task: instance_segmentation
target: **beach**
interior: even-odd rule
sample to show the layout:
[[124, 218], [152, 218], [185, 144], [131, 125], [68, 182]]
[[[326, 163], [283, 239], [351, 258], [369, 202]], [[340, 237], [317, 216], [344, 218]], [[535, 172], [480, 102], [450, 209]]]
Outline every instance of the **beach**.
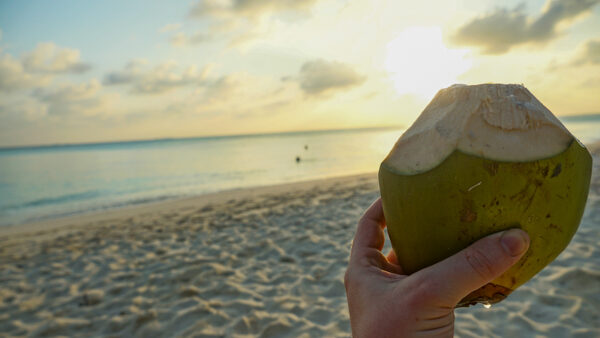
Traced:
[[[28, 224], [0, 228], [0, 336], [128, 336], [151, 337], [189, 336], [200, 337], [349, 337], [350, 329], [343, 278], [357, 221], [364, 211], [379, 195], [376, 173], [371, 173], [255, 188], [239, 189]], [[586, 210], [578, 231], [567, 249], [537, 276], [513, 293], [504, 301], [486, 309], [480, 305], [456, 310], [455, 334], [459, 337], [525, 337], [538, 336], [561, 337], [600, 337], [600, 148], [597, 144], [588, 148], [594, 153], [594, 168]]]

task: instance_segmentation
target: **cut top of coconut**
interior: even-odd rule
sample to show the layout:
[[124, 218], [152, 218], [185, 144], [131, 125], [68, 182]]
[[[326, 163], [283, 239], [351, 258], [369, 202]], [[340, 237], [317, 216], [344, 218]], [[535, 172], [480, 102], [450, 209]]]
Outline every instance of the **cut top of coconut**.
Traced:
[[510, 84], [481, 84], [479, 85], [456, 85], [440, 90], [409, 129], [401, 136], [390, 153], [384, 161], [385, 165], [398, 173], [410, 175], [425, 172], [437, 166], [455, 150], [492, 160], [516, 162], [532, 161], [553, 156], [565, 150], [574, 138], [571, 134], [553, 114], [522, 85]]

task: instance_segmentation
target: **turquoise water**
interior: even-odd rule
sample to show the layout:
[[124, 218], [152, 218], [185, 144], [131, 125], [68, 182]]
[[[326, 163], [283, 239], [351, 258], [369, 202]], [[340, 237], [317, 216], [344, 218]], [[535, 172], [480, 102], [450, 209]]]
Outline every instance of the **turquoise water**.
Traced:
[[[8, 225], [172, 198], [190, 196], [235, 188], [267, 185], [312, 179], [377, 171], [379, 164], [404, 130], [397, 129], [365, 129], [359, 130], [304, 132], [261, 135], [198, 138], [23, 148], [17, 149], [0, 149], [0, 225]], [[565, 125], [586, 145], [600, 140], [600, 115], [563, 118]], [[296, 163], [297, 155], [301, 160]]]
[[243, 187], [260, 186], [342, 175], [374, 172], [403, 130], [364, 129], [359, 130], [309, 132], [263, 135], [178, 139], [29, 148], [0, 150], [0, 226], [25, 222], [123, 206]]

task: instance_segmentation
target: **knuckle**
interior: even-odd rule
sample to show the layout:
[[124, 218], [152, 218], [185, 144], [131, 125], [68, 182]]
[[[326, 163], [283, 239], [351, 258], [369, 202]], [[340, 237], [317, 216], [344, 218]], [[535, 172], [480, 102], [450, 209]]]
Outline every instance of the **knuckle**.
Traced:
[[491, 260], [485, 252], [477, 248], [473, 248], [470, 250], [465, 251], [465, 258], [469, 265], [476, 274], [480, 276], [482, 280], [492, 280], [495, 276], [495, 269], [493, 261]]

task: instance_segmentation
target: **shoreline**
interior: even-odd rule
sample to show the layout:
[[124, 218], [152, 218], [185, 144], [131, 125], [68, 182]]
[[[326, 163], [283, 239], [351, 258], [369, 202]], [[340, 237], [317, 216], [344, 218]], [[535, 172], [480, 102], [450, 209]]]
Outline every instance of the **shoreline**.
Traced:
[[301, 134], [337, 132], [367, 131], [382, 130], [394, 130], [407, 129], [404, 125], [392, 125], [388, 126], [381, 126], [363, 127], [340, 129], [297, 130], [259, 133], [222, 135], [223, 134], [198, 136], [178, 137], [153, 138], [149, 139], [137, 139], [125, 140], [70, 143], [33, 144], [29, 145], [0, 146], [0, 151], [8, 151], [37, 150], [51, 148], [97, 147], [100, 146], [108, 146], [118, 144], [138, 144], [165, 141], [182, 141], [204, 139], [235, 138], [255, 137], [274, 136]]
[[379, 196], [376, 174], [370, 173], [248, 189], [235, 190], [106, 213], [56, 220], [52, 226], [33, 224], [0, 235], [0, 331], [12, 336], [78, 336], [83, 335], [116, 336], [204, 336], [209, 337], [244, 336], [278, 337], [282, 335], [348, 337], [350, 330], [343, 280], [349, 250], [357, 220], [365, 209]]
[[[351, 332], [343, 278], [357, 222], [366, 208], [379, 196], [377, 174], [369, 173], [221, 192], [86, 215], [75, 216], [0, 230], [0, 331], [11, 336], [127, 336], [282, 337], [349, 337]], [[600, 314], [600, 251], [597, 240], [600, 236], [600, 148], [589, 148], [594, 157], [592, 182], [586, 211], [578, 230], [569, 245], [555, 261], [501, 302], [488, 309], [479, 306], [455, 310], [455, 335], [459, 337], [492, 336], [598, 337], [600, 330], [596, 324]], [[387, 240], [383, 252], [391, 248]]]
[[377, 172], [366, 173], [326, 177], [287, 183], [280, 183], [271, 185], [236, 188], [184, 197], [176, 197], [145, 203], [127, 205], [100, 210], [85, 211], [65, 216], [53, 217], [45, 219], [10, 225], [0, 226], [0, 236], [17, 235], [32, 232], [43, 232], [56, 229], [75, 226], [82, 223], [89, 223], [100, 222], [125, 217], [131, 217], [142, 214], [154, 214], [175, 208], [185, 210], [192, 208], [202, 208], [208, 205], [226, 202], [231, 199], [256, 197], [261, 195], [276, 194], [290, 190], [295, 191], [305, 191], [316, 187], [323, 183], [327, 185], [342, 184], [349, 181], [376, 178]]
[[[304, 185], [318, 186], [319, 182], [325, 182], [333, 180], [339, 183], [357, 178], [372, 176], [376, 178], [378, 172], [374, 172], [336, 176], [330, 176], [287, 183], [277, 183], [269, 185], [254, 186], [230, 189], [184, 197], [172, 197], [149, 202], [112, 207], [105, 209], [77, 212], [69, 215], [45, 218], [22, 223], [0, 226], [0, 236], [21, 234], [29, 232], [38, 232], [72, 226], [78, 223], [86, 223], [102, 221], [107, 219], [123, 217], [169, 209], [178, 205], [184, 208], [191, 208], [195, 206], [204, 206], [208, 204], [223, 202], [229, 199], [244, 196], [248, 197], [284, 191], [288, 189], [304, 189]], [[584, 144], [594, 159], [600, 157], [600, 140], [587, 145]], [[592, 164], [596, 166], [596, 161]]]

